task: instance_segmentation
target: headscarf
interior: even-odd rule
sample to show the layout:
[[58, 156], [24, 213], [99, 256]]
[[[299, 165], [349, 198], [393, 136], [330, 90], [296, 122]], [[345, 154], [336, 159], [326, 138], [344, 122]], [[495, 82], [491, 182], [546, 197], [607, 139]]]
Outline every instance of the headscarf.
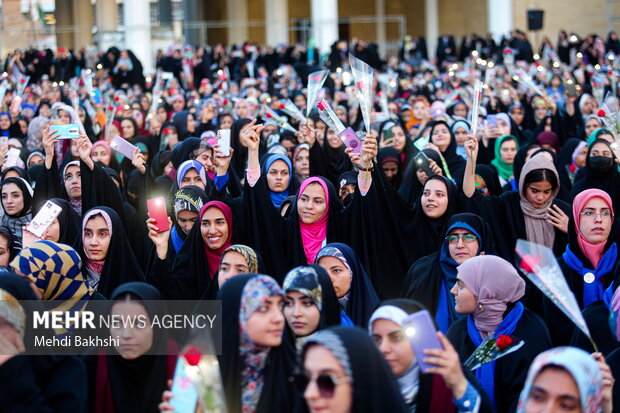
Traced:
[[520, 396], [517, 408], [517, 413], [525, 413], [525, 408], [534, 383], [539, 374], [545, 367], [552, 366], [560, 367], [570, 374], [576, 385], [579, 391], [581, 411], [585, 413], [596, 413], [600, 412], [602, 400], [603, 380], [600, 370], [595, 360], [589, 354], [582, 350], [574, 347], [558, 347], [544, 352], [538, 355], [532, 363], [529, 369], [526, 381]]
[[[59, 222], [60, 231], [58, 243], [72, 246], [77, 245], [81, 236], [81, 226], [80, 221], [82, 220], [67, 200], [60, 198], [53, 198], [48, 200], [61, 207], [61, 211], [57, 218]], [[38, 209], [36, 210], [36, 214], [45, 204], [47, 201], [40, 204]]]
[[513, 175], [513, 168], [514, 162], [511, 164], [506, 163], [501, 156], [501, 145], [505, 142], [509, 140], [513, 140], [515, 142], [517, 151], [519, 148], [519, 144], [516, 138], [512, 135], [506, 135], [496, 139], [494, 148], [495, 158], [491, 162], [492, 165], [494, 165], [498, 172], [498, 175], [508, 181], [510, 180]]
[[[471, 128], [469, 123], [467, 121], [463, 120], [458, 120], [452, 124], [451, 129], [452, 133], [455, 134], [458, 128], [464, 128], [467, 133], [470, 133]], [[462, 145], [458, 145], [458, 143], [456, 149], [457, 154], [465, 159], [467, 158], [466, 148]]]
[[9, 215], [6, 210], [3, 201], [2, 208], [5, 214], [2, 216], [1, 225], [8, 227], [21, 241], [22, 237], [22, 227], [32, 219], [32, 214], [31, 214], [33, 190], [29, 183], [23, 178], [12, 177], [3, 180], [0, 184], [0, 192], [4, 186], [11, 183], [16, 185], [22, 193], [23, 201], [23, 209], [18, 213], [13, 215]]
[[225, 218], [228, 229], [228, 237], [224, 243], [219, 249], [215, 250], [208, 248], [207, 244], [203, 242], [205, 257], [208, 263], [211, 279], [217, 273], [221, 256], [226, 249], [232, 245], [233, 227], [232, 212], [229, 206], [222, 202], [218, 201], [210, 201], [202, 207], [199, 213], [199, 218], [195, 226], [200, 227], [202, 218], [208, 209], [214, 207], [221, 211]]
[[491, 255], [484, 255], [471, 258], [457, 267], [459, 279], [463, 281], [471, 292], [478, 298], [477, 302], [480, 306], [473, 315], [475, 325], [479, 331], [490, 333], [495, 332], [500, 323], [507, 308], [507, 304], [515, 302], [522, 298], [525, 292], [525, 282], [519, 275], [514, 267], [504, 259]]
[[12, 294], [5, 290], [0, 288], [0, 318], [9, 323], [18, 333], [23, 340], [25, 332], [26, 316], [24, 309], [16, 298]]
[[[69, 192], [66, 192], [67, 194], [68, 199], [71, 205], [78, 214], [81, 215], [82, 213], [82, 199], [79, 200], [72, 198]], [[81, 166], [80, 161], [75, 160], [77, 161], [72, 161], [66, 164], [62, 171], [62, 178], [63, 186], [64, 188], [65, 176], [66, 172], [69, 167], [72, 166], [76, 166], [81, 169]]]
[[556, 153], [560, 153], [560, 141], [556, 133], [552, 131], [543, 131], [538, 135], [537, 140], [538, 144], [542, 146], [543, 145], [549, 145], [555, 149]]
[[9, 253], [9, 263], [13, 259], [18, 255], [22, 248], [21, 240], [17, 238], [16, 234], [13, 233], [8, 227], [0, 226], [0, 236], [7, 239], [7, 243], [8, 245], [7, 249], [7, 253]]
[[207, 181], [205, 171], [203, 165], [197, 161], [193, 160], [187, 160], [181, 164], [177, 172], [177, 184], [180, 188], [183, 179], [187, 173], [191, 169], [195, 169], [199, 175], [203, 183], [207, 188]]
[[229, 252], [235, 252], [243, 256], [247, 263], [248, 269], [248, 273], [258, 273], [259, 267], [258, 257], [255, 251], [251, 248], [247, 246], [240, 244], [235, 244], [226, 248], [222, 254], [220, 260], [220, 266], [222, 258]]
[[414, 101], [411, 106], [410, 113], [410, 120], [407, 124], [406, 127], [408, 132], [412, 127], [413, 127], [417, 125], [418, 126], [425, 120], [423, 119], [419, 119], [415, 118], [414, 113], [414, 109], [415, 103], [420, 102], [422, 102], [427, 109], [429, 109], [430, 105], [427, 99], [423, 96], [418, 96]]
[[305, 189], [312, 183], [319, 183], [324, 191], [326, 209], [321, 217], [315, 222], [311, 224], [305, 224], [299, 216], [299, 224], [302, 242], [307, 260], [308, 263], [314, 263], [318, 252], [325, 243], [327, 235], [327, 227], [329, 211], [329, 192], [326, 184], [320, 177], [312, 177], [307, 179], [302, 183], [298, 193], [297, 202], [298, 202]]
[[432, 125], [429, 136], [432, 143], [433, 130], [440, 125], [444, 125], [447, 129], [450, 136], [450, 140], [449, 144], [441, 154], [445, 160], [446, 165], [440, 165], [446, 174], [448, 176], [452, 178], [460, 177], [463, 175], [465, 167], [465, 161], [461, 156], [457, 154], [457, 143], [453, 132], [447, 122], [441, 120], [432, 122]]
[[318, 264], [321, 258], [329, 256], [339, 259], [349, 271], [351, 276], [350, 289], [343, 297], [339, 298], [341, 308], [353, 322], [356, 325], [365, 327], [373, 310], [379, 302], [378, 296], [357, 255], [353, 249], [346, 245], [341, 243], [330, 243], [321, 249], [316, 257], [316, 263]]
[[598, 136], [605, 135], [609, 135], [614, 136], [614, 135], [609, 129], [603, 128], [598, 128], [591, 132], [587, 140], [587, 144], [590, 148], [594, 142], [599, 139], [602, 139]]
[[359, 328], [343, 327], [332, 327], [316, 333], [305, 342], [302, 352], [302, 363], [310, 346], [317, 345], [322, 345], [338, 360], [350, 382], [352, 389], [352, 400], [351, 413], [378, 412], [404, 413], [408, 411], [401, 396], [399, 387], [387, 363], [366, 331]]
[[262, 173], [267, 176], [269, 169], [274, 162], [278, 160], [281, 160], [285, 162], [288, 168], [289, 172], [289, 181], [287, 186], [284, 191], [277, 193], [269, 190], [269, 194], [272, 202], [275, 208], [280, 208], [281, 205], [285, 198], [289, 196], [289, 192], [292, 184], [294, 180], [294, 173], [292, 164], [290, 160], [287, 156], [276, 154], [269, 156], [263, 165], [263, 169]]
[[599, 189], [589, 189], [580, 193], [574, 198], [572, 207], [573, 211], [573, 218], [575, 222], [575, 228], [578, 238], [578, 243], [581, 250], [595, 268], [603, 254], [606, 244], [605, 242], [598, 244], [593, 244], [588, 242], [580, 230], [581, 213], [587, 203], [594, 198], [600, 198], [606, 203], [612, 214], [612, 227], [613, 225], [613, 215], [614, 213], [612, 201], [609, 195], [605, 192]]
[[[530, 160], [525, 163], [519, 179], [519, 184], [520, 204], [525, 220], [526, 232], [528, 241], [532, 242], [552, 248], [555, 240], [555, 229], [547, 219], [548, 210], [559, 191], [559, 176], [555, 167], [551, 161], [545, 156], [533, 156]], [[535, 208], [526, 198], [525, 194], [526, 188], [524, 187], [525, 179], [529, 173], [538, 169], [546, 169], [552, 172], [556, 176], [557, 187], [553, 191], [546, 205], [540, 208]]]
[[37, 241], [22, 250], [19, 254], [11, 263], [11, 267], [26, 276], [42, 292], [42, 299], [54, 302], [54, 310], [75, 312], [81, 310], [86, 306], [94, 291], [84, 278], [82, 271], [82, 261], [79, 255], [72, 247], [48, 241]]

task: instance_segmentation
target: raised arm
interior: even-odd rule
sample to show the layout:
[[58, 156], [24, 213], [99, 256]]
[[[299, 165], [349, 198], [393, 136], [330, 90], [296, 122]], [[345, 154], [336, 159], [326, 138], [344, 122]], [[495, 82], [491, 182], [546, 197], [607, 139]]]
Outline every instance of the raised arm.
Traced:
[[469, 134], [464, 145], [466, 149], [467, 153], [467, 157], [466, 166], [463, 183], [463, 191], [466, 196], [470, 198], [474, 195], [475, 187], [475, 169], [478, 152], [478, 142], [475, 136]]

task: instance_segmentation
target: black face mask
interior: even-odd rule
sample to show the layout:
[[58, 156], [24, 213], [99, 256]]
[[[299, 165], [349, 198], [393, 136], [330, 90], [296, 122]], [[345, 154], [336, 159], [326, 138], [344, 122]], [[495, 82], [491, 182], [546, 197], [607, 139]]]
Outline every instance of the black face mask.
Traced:
[[597, 175], [601, 175], [606, 174], [612, 172], [614, 166], [614, 162], [613, 158], [606, 157], [600, 156], [590, 156], [588, 162], [588, 166], [591, 171]]

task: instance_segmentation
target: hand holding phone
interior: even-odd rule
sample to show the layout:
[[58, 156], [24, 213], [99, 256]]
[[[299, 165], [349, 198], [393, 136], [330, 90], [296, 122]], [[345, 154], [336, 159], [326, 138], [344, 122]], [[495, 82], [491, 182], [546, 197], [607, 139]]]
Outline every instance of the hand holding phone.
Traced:
[[41, 238], [44, 233], [59, 215], [62, 211], [62, 208], [58, 205], [51, 201], [47, 201], [44, 205], [35, 216], [31, 222], [26, 225], [26, 229], [37, 237]]
[[128, 159], [131, 160], [133, 159], [133, 154], [136, 147], [132, 144], [119, 136], [115, 136], [110, 144], [111, 148], [115, 150], [120, 153]]
[[169, 402], [174, 407], [174, 412], [183, 413], [195, 413], [199, 397], [198, 391], [185, 369], [185, 362], [184, 357], [179, 357], [177, 360], [171, 391], [173, 395]]
[[219, 149], [225, 157], [230, 156], [231, 136], [231, 129], [221, 129], [217, 131], [217, 142], [219, 145]]
[[161, 196], [147, 200], [148, 213], [149, 217], [157, 221], [154, 223], [158, 230], [157, 232], [164, 232], [170, 229], [167, 212], [165, 198]]
[[428, 357], [423, 352], [428, 349], [444, 349], [436, 334], [436, 330], [429, 313], [426, 309], [410, 315], [404, 319], [402, 324], [404, 332], [410, 342], [417, 361], [423, 374], [430, 368], [436, 365], [424, 363], [424, 359]]
[[50, 133], [59, 132], [57, 139], [77, 139], [80, 135], [80, 130], [79, 125], [75, 124], [60, 125], [57, 124], [49, 126]]
[[434, 176], [435, 174], [431, 168], [430, 165], [430, 160], [424, 152], [420, 152], [414, 157], [414, 161], [416, 169], [420, 168], [426, 173], [428, 177]]

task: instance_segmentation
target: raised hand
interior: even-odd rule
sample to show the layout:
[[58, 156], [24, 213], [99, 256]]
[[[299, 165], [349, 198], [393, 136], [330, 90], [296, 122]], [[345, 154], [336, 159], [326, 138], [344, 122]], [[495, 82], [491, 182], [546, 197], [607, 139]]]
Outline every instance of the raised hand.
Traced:
[[45, 152], [45, 164], [47, 169], [51, 168], [53, 160], [55, 154], [54, 145], [57, 141], [60, 136], [60, 131], [51, 132], [48, 124], [42, 131], [42, 142]]
[[156, 225], [156, 219], [152, 218], [147, 219], [146, 222], [148, 230], [148, 235], [154, 244], [156, 248], [157, 255], [159, 259], [163, 260], [166, 258], [168, 250], [168, 243], [170, 236], [171, 229], [173, 224], [170, 218], [168, 216], [169, 229], [165, 231], [158, 232], [158, 228]]
[[217, 176], [224, 176], [228, 172], [229, 166], [231, 162], [234, 151], [234, 149], [230, 147], [230, 154], [227, 156], [222, 152], [218, 143], [216, 143], [213, 148], [215, 156], [215, 163], [217, 171]]
[[467, 388], [468, 382], [463, 372], [458, 354], [448, 339], [438, 330], [437, 335], [444, 349], [427, 349], [423, 352], [428, 356], [424, 360], [425, 363], [436, 365], [427, 370], [427, 374], [437, 374], [441, 376], [449, 389], [451, 390], [455, 399], [460, 399], [465, 393]]
[[146, 172], [146, 167], [145, 165], [146, 163], [144, 155], [140, 152], [140, 149], [136, 147], [133, 152], [132, 157], [132, 163], [135, 168], [139, 170], [141, 174], [145, 174]]
[[553, 205], [548, 209], [547, 218], [552, 225], [560, 230], [568, 235], [568, 228], [569, 218], [557, 205]]
[[256, 125], [257, 120], [255, 119], [249, 124], [249, 128], [242, 132], [240, 137], [246, 144], [248, 151], [258, 151], [260, 143], [260, 134], [264, 128], [264, 125]]

